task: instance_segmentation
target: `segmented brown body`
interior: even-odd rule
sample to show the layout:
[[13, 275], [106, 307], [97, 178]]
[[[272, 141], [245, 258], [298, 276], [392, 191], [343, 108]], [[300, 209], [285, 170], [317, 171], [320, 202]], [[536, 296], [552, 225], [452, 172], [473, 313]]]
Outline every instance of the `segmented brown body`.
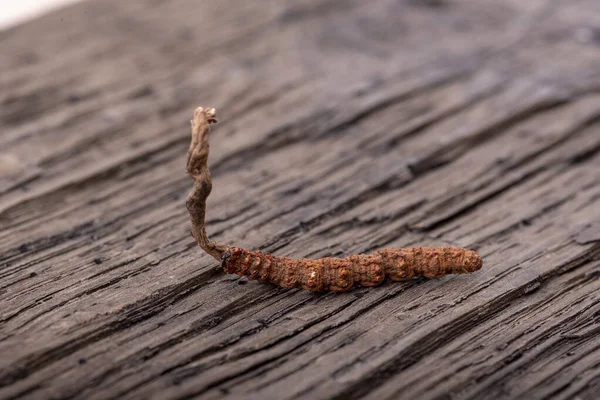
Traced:
[[222, 256], [222, 265], [226, 272], [245, 276], [252, 280], [257, 279], [262, 282], [269, 282], [285, 288], [299, 287], [311, 291], [346, 291], [358, 286], [377, 286], [385, 280], [386, 276], [395, 281], [402, 281], [422, 276], [430, 278], [443, 276], [447, 274], [469, 273], [481, 269], [482, 259], [476, 252], [457, 247], [447, 246], [438, 248], [426, 247], [395, 249], [382, 249], [370, 254], [353, 255], [346, 258], [294, 259], [276, 256], [259, 251], [253, 251], [236, 247], [229, 248]]
[[287, 288], [299, 287], [312, 291], [345, 291], [357, 286], [376, 286], [383, 282], [386, 276], [395, 281], [407, 280], [416, 277], [439, 277], [447, 274], [468, 273], [478, 270], [482, 265], [482, 258], [473, 251], [462, 248], [449, 246], [437, 248], [424, 247], [397, 249], [383, 249], [370, 254], [353, 255], [345, 258], [300, 259], [296, 260], [231, 246], [213, 241], [208, 237], [205, 226], [206, 200], [212, 188], [212, 182], [208, 164], [210, 124], [216, 123], [216, 109], [199, 107], [195, 111], [191, 123], [192, 137], [189, 149], [186, 170], [194, 180], [194, 186], [186, 201], [192, 225], [192, 233], [198, 244], [205, 252], [221, 262], [222, 267], [228, 272], [271, 283]]

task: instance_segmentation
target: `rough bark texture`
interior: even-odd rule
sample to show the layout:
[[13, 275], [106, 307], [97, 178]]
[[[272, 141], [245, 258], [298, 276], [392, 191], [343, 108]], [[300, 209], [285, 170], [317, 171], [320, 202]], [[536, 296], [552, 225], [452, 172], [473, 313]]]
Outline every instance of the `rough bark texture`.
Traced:
[[[596, 0], [465, 0], [155, 1], [91, 0], [0, 33], [0, 398], [55, 399], [155, 398], [164, 399], [243, 397], [260, 399], [399, 398], [596, 399], [600, 383], [600, 3]], [[484, 268], [474, 274], [388, 284], [341, 293], [322, 294], [278, 288], [220, 273], [214, 259], [200, 251], [190, 233], [185, 198], [191, 186], [185, 168], [190, 111], [199, 103], [217, 107], [222, 120], [211, 138], [211, 170], [215, 184], [208, 205], [208, 231], [214, 239], [295, 258], [351, 255], [384, 247], [456, 245], [477, 250], [484, 258]]]

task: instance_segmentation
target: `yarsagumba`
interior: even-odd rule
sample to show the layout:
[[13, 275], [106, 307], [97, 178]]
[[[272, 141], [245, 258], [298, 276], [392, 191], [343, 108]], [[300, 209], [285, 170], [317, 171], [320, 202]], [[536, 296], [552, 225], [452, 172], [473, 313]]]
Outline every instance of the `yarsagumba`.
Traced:
[[381, 249], [370, 254], [352, 255], [346, 258], [294, 259], [272, 255], [258, 250], [254, 251], [215, 242], [208, 238], [205, 227], [206, 200], [212, 189], [212, 182], [208, 164], [210, 124], [217, 122], [215, 109], [199, 107], [195, 111], [191, 124], [192, 136], [187, 159], [187, 171], [195, 183], [186, 203], [191, 219], [193, 236], [201, 248], [220, 262], [225, 271], [287, 288], [299, 287], [311, 291], [346, 291], [358, 286], [375, 286], [381, 284], [387, 276], [394, 281], [402, 281], [421, 276], [429, 278], [442, 276], [448, 274], [470, 273], [479, 270], [482, 266], [482, 259], [476, 252], [463, 248], [451, 246], [440, 247], [392, 248]]

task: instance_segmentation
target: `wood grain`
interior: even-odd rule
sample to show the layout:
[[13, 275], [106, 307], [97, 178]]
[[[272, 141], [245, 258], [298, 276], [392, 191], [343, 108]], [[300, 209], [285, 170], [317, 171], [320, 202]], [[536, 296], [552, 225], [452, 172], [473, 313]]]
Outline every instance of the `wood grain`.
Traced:
[[[398, 398], [595, 399], [600, 382], [600, 33], [600, 3], [594, 0], [554, 1], [309, 0], [288, 2], [90, 0], [0, 32], [0, 252], [0, 399], [206, 398], [309, 399]], [[475, 274], [389, 284], [342, 293], [319, 294], [278, 288], [223, 274], [190, 236], [185, 200], [191, 184], [184, 171], [191, 111], [201, 103], [219, 108], [221, 120], [213, 133], [210, 162], [214, 186], [208, 205], [208, 231], [216, 239], [293, 258], [343, 256], [389, 247], [454, 245], [476, 249], [484, 257], [484, 268]]]

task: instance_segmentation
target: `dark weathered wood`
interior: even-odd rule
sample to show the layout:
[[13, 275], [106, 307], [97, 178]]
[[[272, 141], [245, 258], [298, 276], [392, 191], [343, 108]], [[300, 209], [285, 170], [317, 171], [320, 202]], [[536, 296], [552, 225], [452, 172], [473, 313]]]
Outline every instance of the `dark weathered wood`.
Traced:
[[[93, 0], [66, 8], [0, 33], [0, 379], [0, 398], [156, 398], [165, 399], [238, 397], [264, 399], [323, 398], [595, 399], [600, 383], [600, 111], [600, 3], [595, 0], [498, 2], [493, 0], [261, 1], [141, 1]], [[208, 205], [208, 228], [215, 239], [294, 257], [344, 255], [383, 247], [450, 244], [474, 248], [484, 256], [484, 268], [476, 274], [391, 284], [339, 294], [318, 294], [277, 288], [222, 274], [191, 238], [185, 198], [192, 184], [184, 169], [191, 113], [196, 105], [215, 106], [221, 115], [212, 135], [211, 158], [214, 186]]]

